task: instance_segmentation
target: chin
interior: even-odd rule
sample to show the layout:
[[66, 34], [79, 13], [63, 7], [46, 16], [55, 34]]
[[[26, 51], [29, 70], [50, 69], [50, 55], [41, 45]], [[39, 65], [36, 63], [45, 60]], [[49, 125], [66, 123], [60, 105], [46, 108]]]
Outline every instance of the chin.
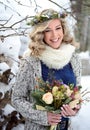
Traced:
[[61, 47], [59, 46], [55, 46], [51, 48], [57, 49]]

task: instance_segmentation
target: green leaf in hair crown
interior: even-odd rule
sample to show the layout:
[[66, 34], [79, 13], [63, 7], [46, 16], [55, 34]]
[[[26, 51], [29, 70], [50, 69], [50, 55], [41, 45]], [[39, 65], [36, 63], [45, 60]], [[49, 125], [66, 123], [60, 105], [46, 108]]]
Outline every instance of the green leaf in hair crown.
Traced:
[[64, 13], [57, 12], [52, 10], [45, 10], [40, 13], [42, 14], [36, 15], [34, 16], [31, 21], [26, 24], [29, 25], [33, 26], [39, 24], [37, 23], [42, 23], [49, 20], [57, 18], [64, 18], [68, 15], [64, 12]]

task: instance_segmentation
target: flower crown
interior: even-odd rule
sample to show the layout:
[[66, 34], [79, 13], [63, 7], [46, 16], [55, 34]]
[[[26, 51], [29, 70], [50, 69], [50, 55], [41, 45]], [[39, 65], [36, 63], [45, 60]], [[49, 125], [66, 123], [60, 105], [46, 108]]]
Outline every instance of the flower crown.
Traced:
[[44, 10], [44, 11], [40, 13], [42, 14], [36, 15], [35, 15], [31, 21], [26, 24], [31, 25], [33, 26], [39, 24], [37, 23], [42, 23], [49, 20], [59, 18], [64, 18], [68, 15], [65, 13], [59, 14], [61, 13], [51, 10]]

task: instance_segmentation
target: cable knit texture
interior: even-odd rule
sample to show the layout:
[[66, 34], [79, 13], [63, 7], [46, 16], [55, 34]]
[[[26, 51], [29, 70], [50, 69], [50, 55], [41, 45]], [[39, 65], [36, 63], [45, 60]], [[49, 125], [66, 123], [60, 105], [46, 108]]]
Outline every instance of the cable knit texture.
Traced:
[[[43, 111], [35, 110], [33, 108], [34, 100], [31, 95], [31, 93], [34, 89], [34, 85], [35, 87], [38, 83], [36, 81], [36, 77], [41, 77], [41, 65], [40, 58], [35, 58], [31, 56], [28, 57], [21, 60], [21, 65], [18, 73], [16, 79], [15, 86], [13, 87], [12, 94], [12, 104], [16, 109], [18, 111], [25, 117], [26, 121], [25, 126], [25, 130], [47, 130], [47, 129], [49, 125], [47, 121], [47, 112]], [[69, 58], [68, 62], [72, 62], [71, 63], [76, 79], [77, 85], [80, 85], [81, 69], [81, 62], [78, 56], [78, 54], [74, 53], [72, 53], [72, 57], [69, 56]], [[49, 54], [49, 58], [51, 57]], [[66, 50], [68, 53], [67, 49]], [[53, 62], [55, 62], [54, 60]]]

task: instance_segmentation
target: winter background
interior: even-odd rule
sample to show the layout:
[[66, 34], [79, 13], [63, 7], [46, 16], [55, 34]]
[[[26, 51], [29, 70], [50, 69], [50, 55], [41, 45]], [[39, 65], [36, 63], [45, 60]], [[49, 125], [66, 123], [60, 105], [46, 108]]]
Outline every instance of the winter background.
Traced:
[[[20, 58], [18, 57], [22, 57], [23, 54], [26, 49], [27, 49], [29, 40], [28, 35], [24, 36], [16, 36], [6, 37], [4, 40], [0, 38], [0, 130], [24, 130], [24, 122], [23, 118], [19, 115], [11, 105], [10, 102], [9, 98], [7, 97], [7, 93], [11, 94], [10, 93], [14, 83], [15, 83], [15, 76], [18, 71], [19, 67]], [[7, 21], [7, 26], [13, 24], [13, 22], [20, 20], [29, 15], [33, 15], [35, 12], [35, 8], [36, 6], [34, 2], [30, 3], [32, 2], [29, 0], [22, 0], [18, 2], [23, 4], [21, 5], [25, 5], [26, 6], [21, 6], [16, 2], [12, 0], [0, 0], [0, 22], [6, 22], [4, 21], [11, 17], [11, 18], [8, 23]], [[89, 125], [90, 119], [90, 103], [88, 102], [84, 104], [83, 104], [78, 114], [74, 117], [70, 118], [71, 124], [69, 129], [72, 130], [89, 130], [90, 128], [90, 123]], [[87, 68], [89, 68], [90, 62], [90, 55], [88, 51], [84, 52], [80, 52], [79, 54], [81, 58], [83, 66], [83, 74], [81, 78], [82, 91], [86, 89], [90, 90], [90, 76], [88, 72]], [[43, 0], [43, 4], [41, 1], [42, 0], [37, 0], [37, 4], [39, 5], [38, 11], [39, 9], [39, 11], [46, 8], [56, 8], [57, 10], [61, 10], [58, 7], [51, 3], [47, 0]], [[69, 0], [56, 0], [56, 2], [57, 2], [65, 8], [69, 8]], [[0, 30], [0, 35], [7, 35], [14, 33], [14, 30], [10, 29], [6, 30], [3, 30], [5, 31]], [[15, 25], [14, 28], [20, 28], [21, 26], [26, 27], [27, 27], [25, 23], [23, 21], [20, 25], [20, 23]], [[75, 21], [70, 18], [69, 21], [69, 25], [70, 23], [73, 30], [73, 26], [75, 23]], [[11, 8], [5, 8], [5, 6], [3, 5], [3, 1], [8, 7], [13, 7]], [[29, 29], [31, 28], [27, 29], [27, 33], [31, 30]], [[6, 103], [5, 101], [3, 105], [2, 103], [6, 98]], [[9, 126], [6, 128], [7, 124]], [[19, 14], [16, 13], [19, 12]], [[87, 95], [90, 96], [90, 94]], [[1, 24], [0, 26], [1, 28]], [[6, 73], [6, 77], [5, 75]]]

